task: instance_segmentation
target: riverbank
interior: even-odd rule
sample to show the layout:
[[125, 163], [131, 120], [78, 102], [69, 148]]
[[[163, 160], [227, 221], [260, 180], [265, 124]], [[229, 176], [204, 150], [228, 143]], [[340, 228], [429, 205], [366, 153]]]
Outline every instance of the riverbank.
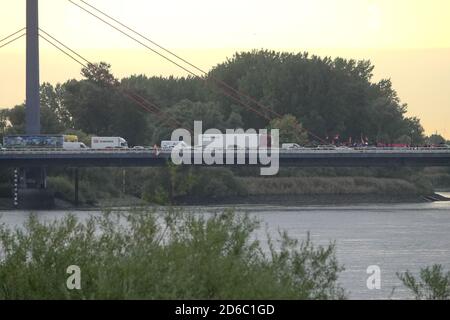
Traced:
[[[385, 177], [365, 176], [360, 172], [355, 171], [356, 176], [294, 176], [303, 172], [292, 172], [292, 176], [285, 175], [278, 177], [254, 177], [234, 175], [223, 175], [222, 171], [199, 171], [199, 176], [194, 179], [190, 175], [176, 179], [171, 186], [164, 185], [165, 180], [160, 183], [154, 181], [151, 188], [145, 187], [140, 184], [130, 184], [136, 180], [132, 176], [128, 177], [127, 184], [122, 186], [126, 193], [121, 192], [112, 186], [105, 186], [101, 188], [84, 181], [80, 184], [80, 209], [95, 209], [109, 207], [128, 207], [145, 206], [149, 204], [162, 205], [237, 205], [241, 204], [260, 205], [316, 205], [388, 203], [418, 203], [440, 201], [450, 201], [445, 197], [435, 193], [435, 190], [448, 190], [448, 188], [438, 188], [439, 184], [433, 185], [427, 178], [410, 176], [408, 180], [403, 173], [400, 177]], [[60, 178], [50, 178], [50, 186], [56, 192], [56, 209], [71, 209], [75, 207], [72, 201], [75, 192], [70, 182]], [[12, 199], [0, 199], [0, 210], [8, 210], [13, 209]]]
[[[352, 194], [340, 195], [332, 194], [300, 195], [296, 194], [274, 195], [259, 195], [228, 197], [217, 199], [209, 199], [192, 197], [179, 199], [177, 204], [182, 206], [215, 205], [233, 206], [238, 205], [274, 205], [285, 206], [308, 205], [332, 205], [355, 204], [389, 204], [412, 203], [422, 203], [444, 201], [450, 201], [450, 198], [445, 197], [437, 193], [425, 196], [419, 195], [401, 195], [359, 194]], [[128, 197], [114, 200], [104, 200], [94, 205], [81, 205], [77, 207], [72, 203], [60, 199], [56, 199], [56, 210], [68, 210], [72, 209], [93, 210], [110, 207], [120, 208], [121, 207], [137, 207], [149, 205], [141, 199]], [[0, 198], [0, 210], [14, 210], [11, 199]]]
[[343, 194], [339, 195], [335, 194], [298, 194], [268, 195], [270, 194], [260, 195], [240, 196], [217, 199], [191, 198], [180, 198], [177, 204], [182, 205], [259, 205], [279, 205], [283, 206], [300, 205], [330, 205], [353, 204], [378, 204], [382, 203], [386, 204], [403, 203], [422, 203], [444, 201], [450, 201], [450, 198], [445, 197], [436, 193], [428, 195], [401, 195], [379, 194]]

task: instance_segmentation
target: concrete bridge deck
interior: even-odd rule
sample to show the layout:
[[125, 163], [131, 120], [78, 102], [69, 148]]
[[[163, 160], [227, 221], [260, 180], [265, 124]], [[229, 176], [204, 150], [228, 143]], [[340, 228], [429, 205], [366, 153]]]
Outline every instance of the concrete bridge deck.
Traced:
[[[362, 167], [405, 166], [417, 167], [424, 166], [430, 167], [437, 166], [450, 166], [450, 149], [371, 149], [363, 149], [321, 150], [311, 149], [289, 150], [279, 150], [280, 166], [293, 167]], [[118, 149], [116, 150], [7, 150], [0, 151], [0, 167], [105, 167], [149, 167], [164, 166], [171, 158], [171, 152], [159, 152], [153, 149], [138, 150], [130, 149]], [[256, 150], [248, 150], [244, 152], [245, 164], [249, 165], [249, 158], [258, 155]], [[191, 157], [201, 154], [199, 150], [191, 150]], [[235, 151], [229, 150], [223, 154], [225, 164], [225, 158]], [[202, 163], [193, 165], [206, 165]]]

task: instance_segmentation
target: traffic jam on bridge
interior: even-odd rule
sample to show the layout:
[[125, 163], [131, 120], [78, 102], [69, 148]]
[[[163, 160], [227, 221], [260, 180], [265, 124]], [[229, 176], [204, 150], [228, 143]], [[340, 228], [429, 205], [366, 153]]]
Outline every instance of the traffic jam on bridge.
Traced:
[[[18, 135], [4, 136], [3, 143], [0, 147], [1, 152], [51, 152], [91, 152], [95, 151], [134, 152], [138, 151], [145, 152], [170, 152], [175, 148], [187, 150], [194, 150], [210, 148], [215, 139], [221, 138], [223, 142], [223, 147], [214, 146], [215, 149], [230, 150], [255, 150], [263, 148], [272, 148], [270, 136], [257, 134], [245, 133], [232, 135], [226, 134], [221, 136], [213, 134], [201, 134], [198, 139], [199, 144], [193, 147], [183, 141], [161, 141], [160, 145], [146, 146], [129, 146], [126, 140], [120, 137], [92, 137], [89, 145], [80, 141], [76, 135]], [[413, 146], [405, 144], [392, 144], [378, 143], [370, 144], [367, 140], [363, 140], [359, 143], [346, 142], [344, 143], [337, 143], [334, 139], [328, 144], [318, 144], [302, 145], [296, 142], [284, 143], [279, 147], [279, 152], [316, 152], [331, 151], [335, 153], [342, 153], [356, 151], [375, 151], [379, 152], [386, 151], [406, 151], [411, 152], [418, 151], [422, 152], [427, 151], [433, 151], [450, 152], [450, 145], [445, 144], [435, 145], [431, 145]], [[227, 143], [231, 141], [234, 143]]]

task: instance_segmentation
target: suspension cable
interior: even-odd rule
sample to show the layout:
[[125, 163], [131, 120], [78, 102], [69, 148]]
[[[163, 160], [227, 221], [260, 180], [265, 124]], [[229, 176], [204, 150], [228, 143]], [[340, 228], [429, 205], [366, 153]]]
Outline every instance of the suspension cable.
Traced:
[[25, 28], [23, 28], [15, 32], [0, 40], [0, 43], [10, 38], [23, 31], [27, 29]]
[[[161, 120], [169, 120], [172, 122], [172, 126], [175, 128], [181, 127], [180, 123], [169, 115], [165, 113], [159, 108], [154, 104], [150, 102], [143, 97], [126, 89], [118, 88], [111, 84], [107, 84], [112, 88], [120, 92], [132, 100], [141, 107], [147, 111], [155, 114], [161, 118]], [[87, 69], [95, 65], [85, 58], [52, 36], [48, 33], [41, 29], [40, 30], [47, 36], [54, 40], [51, 41], [42, 35], [40, 33], [40, 37], [60, 51], [73, 60], [82, 66]], [[79, 61], [84, 59], [85, 63]], [[57, 42], [59, 45], [55, 44], [53, 41]], [[61, 48], [60, 46], [64, 47], [65, 49]], [[75, 54], [78, 58], [74, 57]], [[66, 51], [72, 52], [72, 54]]]
[[[79, 1], [113, 21], [119, 25], [151, 43], [152, 44], [176, 58], [203, 74], [203, 75], [208, 76], [215, 81], [219, 83], [235, 93], [250, 100], [266, 111], [268, 111], [278, 117], [281, 117], [277, 112], [263, 105], [252, 97], [232, 87], [222, 80], [219, 79], [210, 75], [204, 70], [166, 48], [134, 29], [133, 29], [110, 15], [87, 2], [83, 0], [79, 0]], [[197, 74], [194, 76], [199, 77]]]
[[[80, 58], [81, 60], [85, 61], [88, 65], [91, 64], [90, 61], [85, 58], [61, 42], [51, 35], [45, 31], [43, 29], [39, 28], [39, 31], [43, 32], [44, 34], [63, 47], [68, 50], [73, 54]], [[84, 67], [87, 68], [87, 66], [83, 64]]]
[[7, 46], [8, 45], [20, 39], [26, 35], [26, 33], [23, 34], [9, 41], [2, 45], [0, 45], [0, 49]]
[[[183, 66], [159, 52], [132, 36], [127, 33], [119, 28], [108, 22], [102, 18], [76, 3], [71, 0], [67, 0], [81, 9], [109, 26], [129, 38], [151, 51], [159, 56], [175, 65], [183, 70], [189, 74], [197, 78], [200, 78], [207, 83], [207, 79], [199, 76], [199, 75]], [[247, 104], [240, 99], [229, 93], [223, 90], [223, 94], [232, 99], [236, 102], [242, 105], [248, 109], [259, 115], [267, 120], [271, 121], [273, 119], [263, 113], [252, 107]]]
[[[223, 81], [209, 74], [205, 71], [183, 58], [155, 42], [137, 31], [133, 29], [94, 6], [83, 0], [79, 0], [79, 1], [121, 26], [163, 50], [179, 60], [207, 76], [207, 78], [201, 76], [176, 62], [137, 39], [106, 20], [71, 0], [67, 0], [70, 2], [92, 16], [106, 24], [117, 31], [155, 53], [159, 56], [177, 66], [189, 74], [208, 83], [208, 79], [212, 79], [225, 96], [226, 96], [269, 121], [273, 120], [273, 118], [252, 107], [240, 99], [242, 97], [251, 101], [265, 111], [280, 118], [283, 117], [271, 108], [265, 106], [254, 98], [234, 88]], [[303, 127], [304, 131], [320, 141], [325, 142], [325, 140]]]
[[[83, 64], [82, 64], [85, 68], [89, 68], [87, 66], [94, 66], [96, 65], [92, 64], [89, 60], [82, 56], [78, 53], [70, 48], [66, 45], [42, 29], [38, 29], [42, 32], [62, 46], [87, 63], [87, 65]], [[134, 93], [132, 93], [128, 90], [126, 89], [122, 89], [122, 90], [127, 92], [127, 96], [131, 94], [133, 96], [129, 98], [132, 98], [137, 103], [136, 99], [138, 99], [146, 103], [146, 99]], [[158, 107], [147, 101], [147, 102], [154, 110], [151, 112], [162, 114], [162, 111]], [[140, 105], [143, 102], [139, 102]]]
[[87, 68], [87, 65], [80, 61], [72, 55], [57, 45], [51, 41], [47, 39], [47, 38], [40, 34], [39, 36], [44, 40], [54, 47], [67, 56], [85, 68]]

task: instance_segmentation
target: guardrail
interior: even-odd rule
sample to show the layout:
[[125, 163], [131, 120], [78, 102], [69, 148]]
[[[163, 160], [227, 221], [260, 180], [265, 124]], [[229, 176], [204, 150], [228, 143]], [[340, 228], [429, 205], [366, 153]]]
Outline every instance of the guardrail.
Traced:
[[[303, 148], [281, 149], [277, 150], [281, 153], [394, 153], [412, 153], [416, 152], [427, 153], [434, 153], [438, 152], [443, 153], [450, 153], [450, 148], [435, 147], [435, 148], [420, 147], [412, 148], [404, 148], [384, 147], [380, 148], [376, 147], [358, 148], [338, 148], [333, 149], [319, 148]], [[140, 149], [135, 149], [131, 148], [127, 149], [122, 148], [114, 149], [74, 149], [42, 148], [39, 149], [35, 148], [22, 149], [17, 148], [13, 149], [1, 149], [0, 154], [41, 154], [45, 153], [64, 154], [87, 154], [91, 153], [102, 154], [107, 154], [126, 153], [130, 154], [153, 153], [170, 153], [172, 150], [164, 150], [152, 148]], [[246, 151], [251, 152], [270, 148], [254, 149], [224, 149], [223, 152]], [[187, 150], [196, 151], [200, 151], [203, 149], [191, 148], [187, 148]]]

